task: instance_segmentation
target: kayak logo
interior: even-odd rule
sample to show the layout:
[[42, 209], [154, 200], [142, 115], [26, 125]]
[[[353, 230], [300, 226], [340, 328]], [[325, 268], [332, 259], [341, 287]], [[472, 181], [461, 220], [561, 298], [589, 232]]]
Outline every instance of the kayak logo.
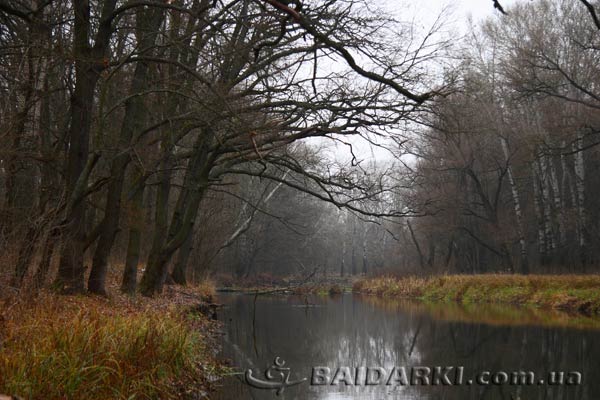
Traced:
[[255, 388], [275, 390], [277, 395], [282, 394], [287, 387], [295, 386], [303, 383], [307, 381], [307, 378], [304, 378], [290, 382], [291, 368], [285, 367], [285, 361], [279, 357], [276, 357], [272, 366], [266, 369], [264, 374], [265, 378], [264, 380], [257, 377], [253, 376], [254, 373], [252, 369], [246, 370], [245, 375], [246, 384]]
[[[494, 385], [499, 386], [503, 385], [514, 386], [547, 385], [582, 385], [582, 373], [575, 371], [568, 372], [554, 371], [544, 375], [539, 375], [532, 371], [481, 371], [474, 375], [466, 375], [464, 366], [443, 366], [427, 367], [423, 366], [407, 367], [402, 366], [385, 369], [381, 367], [339, 367], [334, 369], [320, 366], [312, 368], [312, 373], [309, 381], [310, 386], [445, 386], [479, 385], [484, 386]], [[249, 386], [259, 389], [273, 390], [280, 396], [287, 388], [307, 382], [308, 378], [291, 380], [291, 369], [285, 366], [285, 361], [277, 356], [272, 365], [265, 370], [263, 379], [258, 377], [251, 368], [245, 371], [245, 381]]]

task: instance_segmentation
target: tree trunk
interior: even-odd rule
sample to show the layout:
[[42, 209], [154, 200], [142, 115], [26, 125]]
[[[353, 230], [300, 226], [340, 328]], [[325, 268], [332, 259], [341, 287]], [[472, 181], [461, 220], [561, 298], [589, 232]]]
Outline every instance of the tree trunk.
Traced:
[[56, 245], [59, 238], [59, 232], [56, 227], [49, 232], [43, 247], [42, 253], [42, 257], [39, 265], [34, 277], [34, 282], [37, 288], [41, 288], [44, 284], [48, 273]]
[[[200, 134], [194, 146], [194, 151], [189, 163], [184, 183], [185, 187], [181, 190], [170, 224], [165, 244], [158, 223], [146, 270], [142, 278], [140, 289], [143, 295], [150, 296], [161, 292], [168, 273], [168, 263], [171, 257], [183, 244], [192, 230], [195, 222], [201, 200], [208, 186], [208, 177], [212, 168], [216, 155], [208, 152], [209, 144], [212, 140], [212, 134], [208, 129]], [[157, 204], [157, 215], [161, 206], [165, 208], [168, 197], [160, 199], [163, 205]], [[159, 217], [166, 229], [166, 214]]]
[[[48, 211], [53, 207], [58, 207], [60, 202], [59, 195], [55, 188], [59, 186], [60, 180], [56, 170], [47, 164], [41, 165], [40, 184], [39, 213], [41, 217], [47, 218], [46, 223], [50, 226], [47, 233], [47, 237], [42, 248], [42, 257], [34, 276], [34, 287], [41, 288], [45, 281], [56, 242], [59, 236], [59, 230], [51, 225], [56, 222], [56, 213]], [[55, 149], [52, 144], [50, 99], [46, 97], [41, 100], [42, 102], [40, 109], [40, 151], [44, 158], [48, 159], [52, 159]], [[49, 91], [50, 82], [48, 74], [45, 74], [44, 85], [44, 93]], [[42, 241], [42, 229], [45, 227], [40, 227], [38, 233], [37, 240]], [[52, 40], [51, 33], [51, 29], [48, 29], [48, 43]]]
[[500, 140], [507, 164], [507, 169], [508, 179], [511, 190], [515, 215], [517, 224], [517, 231], [521, 256], [520, 265], [522, 274], [529, 274], [528, 250], [524, 230], [522, 211], [519, 193], [514, 177], [512, 167], [510, 163], [510, 153], [507, 140], [501, 136]]
[[193, 227], [194, 221], [197, 214], [200, 202], [208, 182], [204, 182], [204, 188], [200, 187], [194, 190], [194, 194], [187, 205], [182, 224], [174, 237], [165, 245], [161, 245], [158, 249], [153, 248], [150, 253], [145, 273], [142, 278], [140, 290], [142, 294], [146, 296], [150, 296], [161, 293], [168, 273], [168, 263], [175, 252], [185, 241], [190, 231]]
[[343, 277], [345, 276], [345, 269], [346, 249], [346, 238], [344, 234], [342, 237], [342, 254], [340, 268], [340, 276]]
[[[560, 157], [562, 173], [562, 191], [563, 189], [562, 197], [564, 200], [563, 204], [566, 204], [567, 195], [567, 191], [571, 200], [571, 207], [576, 207], [577, 203], [575, 190], [573, 186], [573, 179], [571, 171], [568, 167], [565, 155], [561, 153]], [[565, 141], [562, 141], [561, 146], [562, 148], [566, 148]]]
[[353, 215], [351, 216], [352, 220], [352, 231], [351, 252], [351, 256], [350, 275], [355, 276], [357, 272], [356, 248], [356, 244], [357, 238], [356, 239], [357, 228], [357, 218]]
[[[130, 160], [130, 152], [123, 150], [128, 148], [135, 133], [140, 131], [144, 121], [144, 104], [142, 96], [136, 95], [145, 89], [148, 69], [148, 63], [138, 60], [134, 73], [129, 93], [135, 94], [125, 100], [125, 113], [116, 148], [118, 153], [111, 162], [110, 172], [111, 180], [108, 184], [104, 218], [101, 223], [101, 229], [93, 259], [92, 267], [88, 282], [88, 290], [94, 293], [106, 295], [105, 284], [109, 256], [117, 234], [119, 230], [119, 224], [121, 209], [121, 196], [124, 184], [125, 172]], [[145, 52], [154, 47], [159, 28], [164, 18], [164, 8], [158, 7], [138, 14], [137, 30], [142, 33], [138, 40], [140, 49]]]
[[548, 175], [550, 188], [552, 193], [553, 203], [555, 211], [556, 225], [558, 232], [558, 241], [557, 246], [559, 249], [565, 245], [566, 240], [564, 224], [564, 207], [556, 171], [555, 165], [550, 157], [544, 157], [547, 164]]
[[160, 271], [156, 271], [156, 265], [152, 271], [149, 267], [151, 263], [156, 261], [150, 258], [157, 258], [157, 254], [160, 250], [166, 240], [168, 225], [168, 206], [171, 184], [172, 150], [172, 145], [165, 139], [162, 144], [163, 150], [163, 160], [161, 164], [161, 171], [159, 181], [160, 181], [156, 196], [155, 223], [151, 253], [147, 262], [145, 271], [142, 277], [141, 288], [142, 292], [147, 291], [149, 295], [153, 294], [157, 287], [160, 279]]
[[362, 266], [362, 274], [366, 276], [368, 272], [367, 256], [368, 250], [368, 231], [367, 229], [364, 233], [363, 243]]
[[578, 242], [582, 266], [585, 266], [587, 255], [587, 243], [586, 226], [587, 222], [585, 206], [585, 170], [583, 148], [583, 134], [578, 132], [577, 141], [573, 145], [574, 154], [575, 176], [575, 184], [577, 196], [577, 220]]
[[137, 273], [140, 256], [142, 215], [144, 191], [144, 185], [134, 195], [134, 196], [130, 203], [132, 215], [132, 219], [129, 225], [130, 226], [127, 250], [126, 259], [122, 281], [121, 290], [125, 293], [132, 295], [135, 293], [137, 286]]
[[436, 244], [434, 239], [431, 235], [428, 239], [429, 248], [427, 260], [427, 264], [430, 270], [433, 270], [434, 267], [436, 262]]
[[540, 258], [540, 263], [545, 265], [545, 260], [547, 256], [547, 248], [545, 232], [544, 225], [544, 218], [542, 208], [542, 201], [543, 201], [539, 187], [538, 180], [538, 176], [537, 172], [534, 172], [532, 177], [533, 181], [533, 186], [534, 192], [533, 199], [538, 229], [538, 251]]
[[191, 232], [190, 233], [179, 250], [177, 260], [174, 266], [171, 276], [174, 282], [181, 285], [187, 285], [187, 276], [186, 276], [189, 257], [191, 253], [194, 234], [195, 233]]
[[15, 274], [11, 282], [11, 286], [16, 287], [20, 287], [27, 272], [34, 254], [36, 245], [39, 238], [40, 231], [38, 227], [32, 224], [29, 227], [25, 236], [22, 240], [23, 241], [20, 248], [15, 269]]
[[[538, 165], [539, 173], [539, 179], [538, 183], [540, 188], [540, 209], [543, 220], [543, 225], [546, 248], [546, 257], [553, 256], [556, 248], [556, 242], [552, 227], [551, 203], [549, 189], [547, 184], [548, 180], [547, 174], [548, 174], [546, 163], [539, 157], [536, 163]], [[547, 259], [542, 262], [547, 263], [551, 260]]]
[[453, 255], [455, 246], [454, 239], [454, 235], [452, 235], [449, 241], [448, 246], [447, 252], [444, 265], [445, 269], [445, 271], [449, 271], [449, 266]]
[[[26, 126], [31, 113], [29, 131], [39, 131], [40, 152], [46, 155], [46, 145], [49, 139], [49, 123], [50, 115], [48, 97], [36, 94], [48, 91], [48, 59], [44, 51], [50, 43], [52, 38], [52, 30], [44, 21], [44, 7], [38, 7], [38, 11], [34, 12], [28, 27], [27, 80], [22, 111], [17, 115], [16, 130], [13, 134], [13, 147], [9, 153], [6, 169], [6, 202], [9, 214], [5, 222], [9, 231], [14, 227], [13, 222], [29, 221], [29, 226], [22, 241], [12, 282], [13, 286], [21, 286], [24, 277], [28, 271], [42, 228], [41, 224], [36, 225], [43, 214], [47, 201], [47, 197], [44, 184], [48, 183], [46, 177], [48, 168], [45, 164], [41, 166], [42, 175], [38, 185], [33, 164], [25, 158], [23, 152], [33, 152], [32, 146], [24, 146], [23, 141], [26, 137]], [[36, 192], [39, 194], [37, 215], [26, 215], [33, 210]]]
[[411, 221], [407, 219], [407, 224], [410, 234], [412, 240], [418, 255], [420, 268], [421, 268], [421, 272], [425, 270], [425, 262], [423, 253], [421, 249], [418, 241], [415, 235], [414, 231], [410, 222]]
[[65, 174], [67, 182], [67, 196], [72, 205], [67, 211], [62, 241], [63, 243], [58, 274], [56, 282], [63, 292], [82, 292], [84, 288], [84, 255], [86, 238], [85, 199], [74, 198], [76, 185], [87, 186], [87, 177], [81, 176], [88, 159], [91, 118], [93, 110], [95, 87], [102, 71], [112, 32], [112, 22], [109, 17], [114, 10], [117, 0], [106, 0], [103, 4], [99, 27], [93, 48], [89, 43], [89, 33], [91, 28], [90, 17], [90, 5], [88, 0], [74, 0], [74, 28], [73, 53], [75, 60], [75, 90], [71, 97], [70, 122], [70, 128], [68, 134], [69, 146]]

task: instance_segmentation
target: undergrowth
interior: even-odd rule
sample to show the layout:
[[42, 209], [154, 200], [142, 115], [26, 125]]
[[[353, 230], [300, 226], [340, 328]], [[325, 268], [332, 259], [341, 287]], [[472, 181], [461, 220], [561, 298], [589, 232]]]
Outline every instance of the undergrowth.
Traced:
[[25, 302], [6, 300], [0, 319], [0, 393], [17, 395], [25, 399], [166, 399], [185, 398], [184, 394], [206, 389], [208, 375], [217, 374], [217, 365], [212, 360], [212, 352], [205, 335], [209, 322], [198, 316], [192, 318], [175, 305], [159, 305], [158, 300], [114, 301], [89, 296], [67, 297], [43, 293], [35, 299]]

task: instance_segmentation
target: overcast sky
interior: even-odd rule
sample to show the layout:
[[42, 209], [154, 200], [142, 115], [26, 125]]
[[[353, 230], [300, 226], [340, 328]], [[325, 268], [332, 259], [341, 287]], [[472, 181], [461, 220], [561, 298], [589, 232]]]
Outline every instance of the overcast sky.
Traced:
[[[427, 19], [432, 20], [440, 14], [445, 8], [449, 7], [453, 12], [453, 20], [458, 27], [466, 27], [469, 15], [476, 22], [490, 15], [499, 14], [494, 8], [492, 0], [421, 0], [415, 1], [399, 0], [376, 0], [379, 4], [384, 4], [386, 8], [392, 10], [395, 8], [405, 8], [398, 6], [403, 3], [409, 4], [413, 12], [417, 12], [417, 19], [426, 23]], [[507, 9], [518, 0], [500, 0], [500, 3]], [[400, 17], [403, 10], [397, 10]]]
[[[426, 30], [433, 25], [440, 14], [444, 13], [444, 18], [451, 26], [446, 26], [445, 31], [455, 32], [459, 35], [467, 33], [469, 25], [469, 17], [476, 24], [485, 18], [491, 16], [501, 16], [494, 8], [492, 0], [372, 0], [372, 4], [377, 7], [382, 8], [394, 14], [401, 21], [412, 21], [419, 25], [418, 29]], [[363, 160], [373, 160], [381, 161], [390, 159], [390, 154], [386, 151], [372, 146], [360, 138], [347, 138], [348, 142], [352, 143], [356, 155]], [[333, 157], [339, 160], [351, 160], [346, 146], [336, 145], [332, 150]], [[516, 2], [530, 0], [499, 0], [506, 10]]]
[[[422, 0], [420, 4], [424, 7], [431, 7], [432, 11], [441, 10], [446, 5], [451, 4], [455, 10], [456, 18], [465, 21], [468, 15], [472, 15], [473, 19], [476, 21], [498, 12], [493, 7], [493, 0], [456, 0], [452, 1], [436, 0]], [[507, 8], [516, 1], [514, 0], [500, 0], [500, 3]]]

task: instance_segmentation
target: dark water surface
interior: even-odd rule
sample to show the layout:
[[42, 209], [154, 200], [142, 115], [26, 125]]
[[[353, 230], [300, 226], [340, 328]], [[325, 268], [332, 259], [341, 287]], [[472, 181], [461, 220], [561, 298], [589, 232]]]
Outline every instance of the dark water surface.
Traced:
[[[264, 373], [277, 356], [290, 368], [290, 382], [306, 377], [308, 381], [293, 387], [288, 387], [278, 396], [274, 390], [250, 388], [241, 374], [224, 379], [222, 389], [212, 397], [220, 400], [247, 399], [334, 399], [338, 400], [427, 399], [453, 400], [478, 399], [513, 399], [528, 400], [549, 399], [600, 400], [600, 334], [597, 330], [540, 326], [515, 323], [506, 325], [490, 323], [490, 318], [482, 318], [486, 324], [439, 317], [437, 313], [425, 312], [419, 304], [407, 303], [386, 306], [355, 295], [348, 294], [332, 298], [316, 297], [231, 295], [220, 295], [219, 301], [225, 305], [218, 318], [224, 323], [223, 354], [241, 372], [251, 368], [254, 376], [266, 381]], [[441, 378], [438, 386], [403, 385], [402, 366], [409, 384], [413, 367], [430, 367], [433, 375], [436, 366], [456, 368], [448, 375], [453, 383], [458, 382], [458, 367], [464, 367], [463, 385], [443, 386]], [[483, 379], [491, 381], [493, 373], [505, 372], [512, 381], [514, 371], [531, 371], [535, 373], [535, 385], [490, 385], [466, 384], [484, 370], [492, 373]], [[352, 385], [345, 385], [343, 371], [338, 372], [339, 384], [316, 386], [310, 383], [313, 366], [329, 367], [331, 380], [339, 367], [350, 367]], [[398, 382], [385, 386], [386, 375], [380, 385], [368, 386], [364, 385], [366, 368], [383, 367], [387, 375], [396, 367]], [[582, 384], [550, 386], [545, 383], [552, 371], [564, 371], [575, 382], [576, 375], [567, 372], [576, 371], [581, 373]], [[359, 385], [355, 384], [356, 367], [363, 367], [359, 372]], [[280, 375], [273, 373], [273, 381], [282, 380]], [[504, 375], [498, 374], [497, 379], [502, 380]], [[373, 379], [378, 374], [372, 370]]]

